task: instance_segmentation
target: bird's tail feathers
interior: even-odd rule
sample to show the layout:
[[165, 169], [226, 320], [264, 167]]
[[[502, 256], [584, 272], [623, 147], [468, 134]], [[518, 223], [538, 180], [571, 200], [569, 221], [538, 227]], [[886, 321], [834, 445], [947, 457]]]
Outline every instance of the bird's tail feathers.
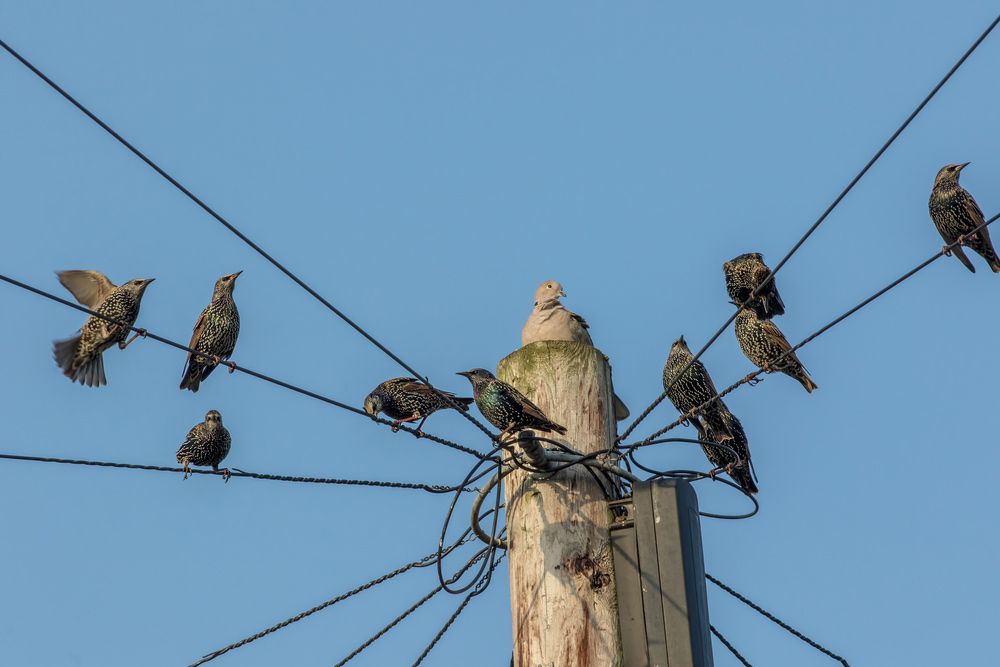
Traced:
[[559, 434], [566, 434], [567, 430], [566, 428], [560, 425], [550, 421], [547, 425], [547, 430], [555, 432]]
[[54, 358], [58, 366], [68, 377], [72, 377], [72, 366], [82, 335], [78, 335], [72, 338], [60, 341], [56, 341], [53, 345], [53, 350]]
[[755, 482], [751, 464], [745, 462], [734, 468], [731, 476], [744, 491], [751, 495], [757, 494], [759, 490]]
[[474, 402], [474, 398], [460, 397], [449, 394], [449, 398], [454, 401], [459, 409], [464, 412], [468, 412], [470, 405]]
[[107, 385], [103, 362], [103, 355], [99, 353], [86, 360], [82, 365], [75, 365], [82, 334], [72, 338], [55, 342], [53, 346], [53, 352], [56, 363], [65, 375], [73, 381], [89, 387], [95, 387]]
[[971, 261], [965, 254], [961, 246], [957, 246], [952, 249], [952, 253], [963, 263], [970, 272], [975, 273], [976, 269]]
[[630, 416], [630, 412], [628, 408], [617, 394], [613, 394], [613, 404], [614, 416], [616, 421], [622, 421], [626, 419]]
[[814, 382], [804, 369], [803, 369], [796, 379], [801, 383], [808, 393], [812, 393], [816, 389], [818, 389], [818, 385]]

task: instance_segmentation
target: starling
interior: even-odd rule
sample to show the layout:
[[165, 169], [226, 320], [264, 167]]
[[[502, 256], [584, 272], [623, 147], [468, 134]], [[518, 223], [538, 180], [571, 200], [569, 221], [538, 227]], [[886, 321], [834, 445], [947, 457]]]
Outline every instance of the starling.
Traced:
[[[700, 414], [711, 427], [714, 433], [724, 440], [732, 439], [723, 416], [728, 410], [722, 400], [715, 398], [718, 392], [704, 364], [699, 360], [695, 360], [682, 336], [673, 344], [663, 370], [663, 385], [668, 397], [679, 412], [691, 422]], [[695, 410], [715, 397], [711, 404], [697, 412]], [[674, 381], [689, 363], [691, 364], [679, 379]]]
[[[818, 387], [808, 375], [783, 334], [773, 321], [760, 319], [753, 310], [744, 308], [740, 310], [735, 320], [734, 330], [741, 349], [751, 362], [768, 372], [779, 371], [799, 381], [809, 394]], [[786, 356], [779, 361], [776, 359], [787, 352]]]
[[[402, 423], [421, 420], [415, 432], [419, 438], [422, 434], [421, 428], [429, 415], [439, 410], [449, 408], [454, 406], [436, 393], [431, 387], [413, 377], [401, 377], [382, 382], [364, 400], [364, 411], [374, 418], [382, 411], [393, 420], [393, 432], [397, 431]], [[468, 411], [468, 406], [473, 402], [472, 398], [459, 397], [451, 393], [438, 390], [453, 401], [463, 411]]]
[[[993, 272], [1000, 273], [1000, 261], [992, 245], [987, 226], [972, 235], [971, 232], [985, 222], [984, 215], [972, 196], [959, 183], [960, 172], [970, 163], [954, 164], [943, 167], [936, 176], [929, 203], [929, 211], [933, 222], [947, 245], [957, 242], [964, 244], [980, 255], [986, 260]], [[975, 268], [964, 252], [962, 246], [958, 245], [952, 250], [945, 250], [945, 254], [949, 255], [953, 253], [971, 272], [975, 273]]]
[[[211, 466], [214, 471], [219, 472], [219, 465], [229, 453], [231, 445], [231, 435], [223, 425], [221, 415], [217, 410], [210, 410], [206, 415], [204, 422], [196, 425], [189, 431], [185, 440], [177, 451], [176, 460], [183, 465], [185, 479], [190, 475], [189, 465]], [[223, 476], [228, 481], [229, 469], [222, 469]]]
[[706, 456], [715, 469], [709, 473], [710, 477], [721, 471], [727, 472], [745, 492], [752, 495], [758, 493], [747, 437], [740, 421], [727, 409], [720, 415], [726, 426], [726, 433], [731, 434], [730, 439], [724, 440], [719, 432], [705, 422], [696, 422], [700, 440], [722, 444], [735, 450], [736, 458], [728, 449], [702, 444], [702, 448]]
[[154, 279], [135, 279], [117, 287], [105, 276], [97, 271], [83, 270], [70, 270], [57, 273], [62, 285], [68, 289], [81, 304], [120, 323], [114, 323], [94, 315], [90, 316], [76, 337], [54, 343], [54, 358], [64, 374], [73, 381], [90, 387], [107, 385], [102, 356], [103, 352], [116, 342], [123, 351], [140, 333], [127, 340], [127, 336], [139, 313], [141, 299], [146, 288]]
[[[195, 325], [189, 347], [210, 357], [201, 357], [189, 352], [179, 389], [189, 389], [193, 392], [197, 392], [201, 382], [205, 380], [222, 360], [230, 358], [238, 337], [240, 326], [239, 314], [232, 295], [240, 271], [220, 278], [216, 281], [211, 302], [202, 312]], [[230, 374], [234, 371], [234, 367], [230, 365]]]
[[476, 405], [487, 420], [502, 431], [499, 438], [501, 442], [508, 434], [525, 429], [534, 429], [547, 432], [554, 431], [560, 434], [566, 434], [566, 428], [549, 420], [543, 412], [527, 398], [512, 386], [496, 378], [487, 370], [479, 368], [457, 373], [468, 378], [472, 384]]
[[[732, 302], [739, 307], [743, 305], [760, 285], [769, 277], [771, 272], [760, 253], [747, 253], [738, 256], [723, 264], [727, 290]], [[771, 280], [747, 306], [753, 308], [760, 319], [768, 319], [785, 313], [784, 305], [777, 289], [775, 280]]]
[[[535, 292], [534, 307], [522, 330], [522, 347], [537, 341], [562, 341], [579, 342], [594, 347], [593, 342], [588, 330], [589, 326], [582, 316], [566, 309], [558, 299], [567, 295], [558, 281], [548, 280], [541, 283]], [[630, 413], [627, 407], [617, 395], [613, 393], [613, 402], [616, 421], [620, 421], [628, 418]]]

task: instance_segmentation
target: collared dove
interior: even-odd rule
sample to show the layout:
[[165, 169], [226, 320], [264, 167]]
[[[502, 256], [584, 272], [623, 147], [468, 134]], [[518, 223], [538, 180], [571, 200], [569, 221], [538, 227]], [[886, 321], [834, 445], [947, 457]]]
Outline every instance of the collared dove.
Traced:
[[[593, 341], [588, 331], [589, 326], [583, 317], [566, 309], [558, 299], [567, 295], [559, 282], [554, 280], [548, 280], [541, 283], [535, 294], [534, 307], [522, 330], [522, 346], [541, 341], [563, 341], [578, 342], [593, 346]], [[616, 420], [620, 421], [626, 419], [630, 414], [628, 409], [618, 396], [614, 394], [614, 411]]]

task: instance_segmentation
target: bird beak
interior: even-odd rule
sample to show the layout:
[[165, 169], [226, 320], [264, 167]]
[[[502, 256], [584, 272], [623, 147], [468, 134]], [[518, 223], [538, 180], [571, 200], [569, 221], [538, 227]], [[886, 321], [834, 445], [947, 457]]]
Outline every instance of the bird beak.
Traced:
[[560, 296], [564, 298], [567, 296], [567, 295], [564, 289], [561, 289], [560, 292]]
[[971, 162], [967, 162], [960, 165], [959, 166], [959, 171], [960, 171], [970, 164], [971, 164]]
[[144, 281], [146, 285], [147, 285], [155, 281], [155, 278], [149, 278]]
[[468, 378], [470, 374], [470, 371], [466, 371], [462, 372], [458, 372], [455, 374]]
[[234, 280], [239, 277], [242, 273], [243, 271], [241, 270], [231, 275], [230, 277]]

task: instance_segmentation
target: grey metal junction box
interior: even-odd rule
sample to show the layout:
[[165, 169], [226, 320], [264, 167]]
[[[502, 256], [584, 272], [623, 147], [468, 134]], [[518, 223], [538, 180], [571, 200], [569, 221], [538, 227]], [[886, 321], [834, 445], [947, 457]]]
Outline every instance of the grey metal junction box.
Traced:
[[661, 479], [634, 484], [632, 498], [609, 503], [616, 515], [610, 531], [617, 590], [622, 644], [625, 667], [712, 667], [713, 663], [701, 536], [697, 497], [691, 483], [678, 479]]

